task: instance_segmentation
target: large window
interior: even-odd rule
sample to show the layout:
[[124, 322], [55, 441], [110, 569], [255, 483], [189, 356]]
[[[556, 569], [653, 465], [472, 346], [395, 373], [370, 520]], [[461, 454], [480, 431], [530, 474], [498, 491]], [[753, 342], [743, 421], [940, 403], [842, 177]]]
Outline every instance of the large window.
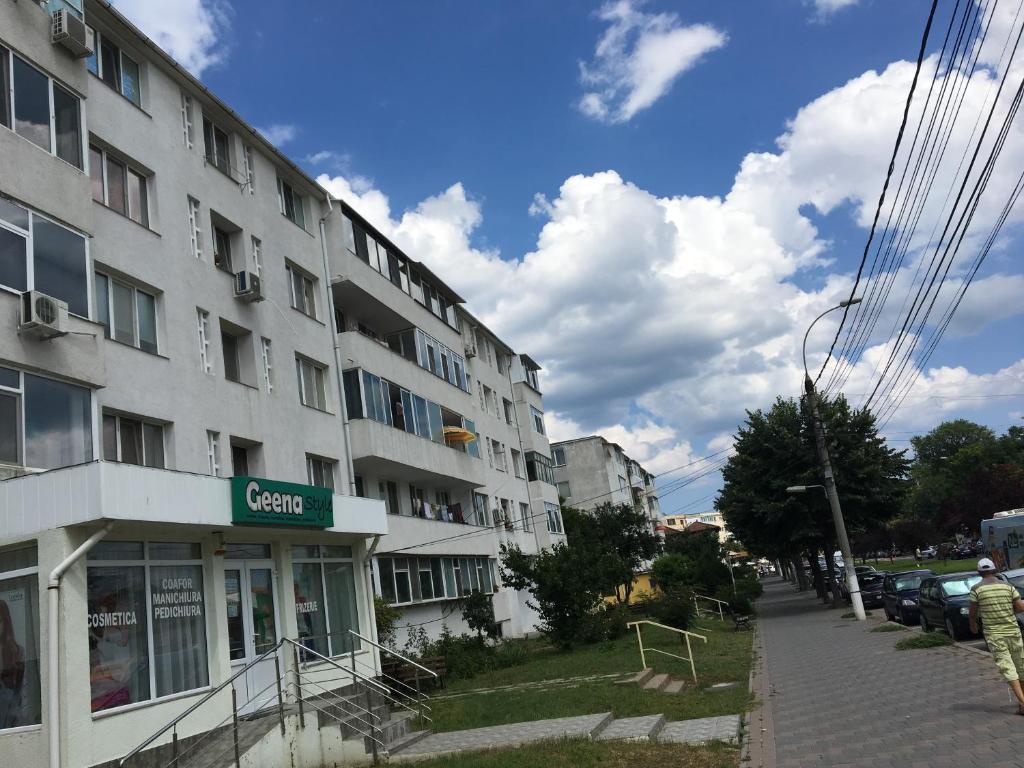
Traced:
[[464, 358], [419, 329], [413, 328], [389, 336], [386, 340], [389, 347], [393, 351], [464, 391], [469, 391]]
[[95, 712], [205, 687], [209, 684], [206, 627], [206, 615], [201, 548], [197, 543], [155, 543], [102, 541], [89, 552], [87, 572], [87, 621], [90, 665], [91, 709]]
[[536, 452], [530, 452], [526, 453], [527, 474], [529, 481], [540, 481], [555, 485], [554, 475], [550, 459]]
[[50, 469], [84, 463], [93, 459], [92, 444], [91, 392], [85, 388], [7, 368], [0, 368], [0, 462], [38, 469]]
[[103, 414], [103, 452], [105, 460], [158, 468], [165, 468], [164, 429], [162, 425], [131, 416], [108, 414]]
[[547, 530], [552, 533], [563, 533], [562, 519], [560, 509], [558, 505], [546, 502], [544, 504], [546, 513], [547, 525]]
[[530, 410], [534, 430], [542, 435], [546, 434], [543, 416], [543, 413], [531, 405]]
[[337, 656], [359, 648], [360, 640], [348, 631], [360, 632], [356, 592], [352, 547], [333, 545], [294, 545], [292, 549], [296, 615], [300, 642], [306, 647], [324, 656]]
[[67, 302], [70, 313], [89, 318], [87, 255], [86, 238], [32, 211], [0, 198], [0, 286], [16, 291], [36, 290]]
[[80, 169], [83, 168], [83, 140], [81, 124], [81, 104], [78, 97], [24, 60], [0, 47], [0, 85], [4, 86], [0, 96], [4, 103], [0, 109], [0, 123], [40, 147]]
[[231, 163], [230, 140], [229, 134], [211, 121], [208, 117], [204, 116], [203, 121], [203, 126], [205, 153], [206, 160], [220, 171], [231, 177]]
[[325, 384], [327, 367], [320, 365], [302, 357], [296, 356], [296, 365], [300, 396], [300, 403], [323, 411], [327, 410], [326, 386]]
[[376, 559], [380, 582], [380, 594], [387, 603], [397, 605], [458, 598], [477, 591], [487, 594], [493, 593], [495, 584], [492, 561], [486, 557], [395, 557], [381, 556]]
[[104, 325], [106, 337], [140, 349], [149, 353], [156, 354], [158, 350], [156, 316], [156, 298], [151, 294], [135, 287], [100, 273], [96, 273], [96, 292], [97, 320]]
[[34, 545], [0, 551], [0, 730], [41, 724], [41, 696], [39, 638], [39, 608], [37, 551]]
[[317, 317], [316, 304], [316, 279], [293, 265], [287, 263], [286, 268], [290, 291], [290, 301], [293, 308], [314, 319]]
[[552, 447], [552, 459], [554, 467], [566, 466], [565, 451], [564, 447]]
[[145, 226], [149, 227], [147, 176], [101, 148], [90, 145], [90, 171], [93, 199]]
[[125, 53], [103, 34], [87, 27], [89, 36], [93, 38], [93, 52], [87, 60], [87, 68], [109, 86], [136, 105], [141, 107], [141, 88], [140, 67], [137, 61]]
[[305, 228], [305, 218], [304, 201], [303, 197], [294, 190], [290, 184], [278, 178], [277, 183], [279, 203], [280, 210], [283, 215], [294, 223], [301, 227]]

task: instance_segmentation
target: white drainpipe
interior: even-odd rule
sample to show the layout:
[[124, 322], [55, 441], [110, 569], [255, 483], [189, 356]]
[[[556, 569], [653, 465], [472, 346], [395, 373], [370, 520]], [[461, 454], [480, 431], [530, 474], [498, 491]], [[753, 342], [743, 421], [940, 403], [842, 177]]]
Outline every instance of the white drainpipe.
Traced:
[[[364, 561], [364, 582], [369, 615], [371, 619], [370, 624], [370, 630], [371, 640], [376, 643], [379, 643], [376, 624], [374, 599], [375, 595], [372, 585], [372, 559], [381, 539], [381, 535], [376, 535], [373, 540], [372, 544], [366, 550]], [[380, 656], [378, 649], [373, 649], [375, 657], [379, 660]]]
[[109, 522], [91, 536], [50, 573], [48, 583], [48, 602], [49, 618], [47, 631], [48, 679], [48, 696], [49, 760], [50, 768], [61, 768], [60, 744], [61, 729], [60, 723], [59, 604], [61, 578], [65, 572], [110, 532], [114, 523]]

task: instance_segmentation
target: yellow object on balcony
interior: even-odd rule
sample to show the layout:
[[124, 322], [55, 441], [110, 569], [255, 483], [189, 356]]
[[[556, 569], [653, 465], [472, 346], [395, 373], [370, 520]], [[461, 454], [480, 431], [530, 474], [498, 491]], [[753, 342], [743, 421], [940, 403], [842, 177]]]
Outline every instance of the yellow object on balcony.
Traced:
[[470, 431], [460, 427], [443, 427], [443, 433], [446, 441], [456, 443], [468, 443], [476, 440], [476, 435]]

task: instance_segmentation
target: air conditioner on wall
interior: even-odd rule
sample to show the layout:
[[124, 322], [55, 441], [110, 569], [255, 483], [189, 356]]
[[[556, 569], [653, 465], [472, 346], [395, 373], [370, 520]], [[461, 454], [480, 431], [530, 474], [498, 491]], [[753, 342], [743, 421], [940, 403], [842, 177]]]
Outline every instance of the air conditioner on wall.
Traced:
[[68, 307], [67, 303], [36, 291], [26, 291], [21, 294], [21, 300], [18, 332], [26, 336], [39, 339], [49, 339], [65, 335], [68, 331]]
[[261, 285], [260, 278], [252, 272], [243, 271], [236, 274], [234, 294], [236, 298], [246, 302], [256, 302], [264, 300], [261, 290]]
[[61, 45], [67, 49], [77, 58], [83, 58], [88, 56], [93, 52], [89, 44], [85, 23], [66, 9], [59, 9], [52, 14], [51, 43]]

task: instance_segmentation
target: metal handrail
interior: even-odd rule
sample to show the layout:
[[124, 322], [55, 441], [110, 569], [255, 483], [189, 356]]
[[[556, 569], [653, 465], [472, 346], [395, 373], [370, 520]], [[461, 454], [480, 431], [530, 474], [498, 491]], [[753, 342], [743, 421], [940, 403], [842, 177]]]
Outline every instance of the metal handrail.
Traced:
[[[391, 682], [408, 689], [413, 694], [419, 693], [416, 688], [397, 678], [384, 672], [379, 673], [380, 678]], [[390, 690], [397, 695], [403, 696], [409, 699], [413, 699], [414, 695], [399, 690], [392, 685]], [[374, 669], [372, 666], [362, 661], [357, 661], [358, 664], [368, 669]], [[424, 705], [429, 710], [429, 706]]]
[[343, 667], [334, 660], [315, 651], [290, 638], [282, 638], [281, 643], [287, 642], [300, 651], [306, 653], [310, 654], [322, 661], [342, 671], [348, 676], [355, 678], [357, 677], [366, 684], [375, 687], [381, 694], [389, 694], [389, 689], [372, 679], [353, 669]]
[[708, 600], [717, 603], [718, 611], [720, 616], [720, 620], [724, 620], [723, 605], [728, 606], [728, 602], [707, 596], [694, 593], [693, 598], [694, 596], [695, 608], [699, 617], [701, 608], [697, 602], [698, 598]]
[[643, 669], [647, 669], [644, 645], [643, 644], [640, 625], [644, 624], [653, 626], [673, 632], [684, 636], [686, 642], [688, 657], [683, 657], [650, 647], [647, 650], [689, 662], [691, 667], [691, 673], [694, 683], [697, 683], [692, 647], [689, 638], [694, 637], [707, 644], [706, 636], [673, 627], [648, 620], [639, 620], [627, 623], [627, 628], [635, 626]]
[[398, 658], [413, 666], [426, 672], [435, 678], [439, 678], [439, 675], [435, 672], [405, 656], [400, 653], [367, 638], [352, 629], [348, 629], [350, 633], [373, 646]]
[[203, 705], [217, 694], [235, 681], [240, 676], [281, 648], [286, 638], [282, 638], [272, 647], [258, 657], [241, 668], [233, 675], [209, 692], [201, 699], [173, 719], [130, 752], [119, 761], [119, 766], [123, 766], [125, 762], [175, 726], [182, 720]]

